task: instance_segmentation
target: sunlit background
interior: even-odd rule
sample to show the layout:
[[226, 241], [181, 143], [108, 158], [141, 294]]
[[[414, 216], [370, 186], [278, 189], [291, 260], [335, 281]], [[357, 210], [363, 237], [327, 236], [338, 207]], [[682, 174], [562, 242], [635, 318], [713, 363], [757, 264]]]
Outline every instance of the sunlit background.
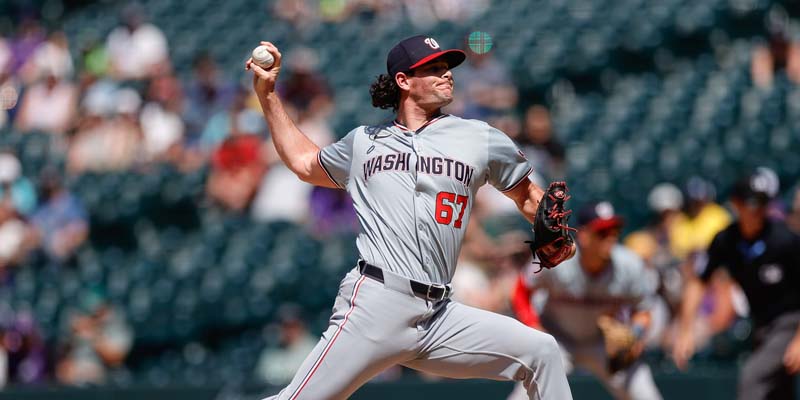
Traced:
[[[305, 185], [283, 167], [273, 148], [243, 63], [260, 40], [273, 41], [285, 56], [278, 88], [298, 126], [320, 146], [333, 142], [357, 125], [384, 122], [392, 115], [370, 106], [368, 86], [385, 68], [386, 52], [400, 39], [420, 33], [432, 35], [442, 46], [466, 49], [468, 61], [454, 71], [457, 100], [446, 111], [464, 117], [485, 120], [514, 138], [535, 166], [537, 182], [566, 177], [577, 208], [591, 200], [609, 200], [626, 220], [624, 241], [660, 273], [665, 287], [658, 322], [645, 355], [666, 398], [732, 399], [737, 368], [749, 348], [750, 324], [737, 287], [717, 288], [706, 294], [704, 346], [687, 372], [678, 372], [668, 356], [673, 312], [680, 299], [680, 265], [710, 242], [709, 226], [724, 226], [730, 217], [726, 202], [731, 184], [744, 172], [766, 167], [777, 195], [770, 212], [800, 232], [800, 8], [795, 1], [725, 0], [152, 0], [135, 3], [106, 0], [0, 0], [0, 399], [146, 398], [151, 399], [259, 399], [285, 385], [326, 326], [340, 278], [355, 264], [357, 223], [347, 193]], [[481, 189], [471, 221], [486, 234], [467, 238], [454, 284], [459, 301], [509, 315], [508, 297], [518, 269], [527, 264], [527, 226], [510, 201], [490, 189]], [[397, 367], [384, 372], [352, 398], [506, 399], [510, 383], [444, 380]], [[578, 371], [570, 377], [576, 398], [607, 399], [598, 381]], [[669, 228], [660, 224], [667, 213], [690, 235], [665, 244]], [[731, 310], [718, 304], [740, 304]]]

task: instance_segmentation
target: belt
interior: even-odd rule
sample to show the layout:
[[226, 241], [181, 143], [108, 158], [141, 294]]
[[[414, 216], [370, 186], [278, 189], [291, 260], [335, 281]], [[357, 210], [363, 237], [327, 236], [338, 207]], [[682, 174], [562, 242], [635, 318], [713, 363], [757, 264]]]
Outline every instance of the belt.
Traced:
[[[409, 279], [410, 286], [414, 294], [418, 297], [426, 300], [438, 302], [449, 298], [452, 293], [452, 289], [449, 285], [435, 284], [428, 284]], [[358, 263], [360, 273], [382, 283], [384, 282], [384, 275], [382, 269], [376, 266], [370, 264], [363, 260], [359, 260]]]

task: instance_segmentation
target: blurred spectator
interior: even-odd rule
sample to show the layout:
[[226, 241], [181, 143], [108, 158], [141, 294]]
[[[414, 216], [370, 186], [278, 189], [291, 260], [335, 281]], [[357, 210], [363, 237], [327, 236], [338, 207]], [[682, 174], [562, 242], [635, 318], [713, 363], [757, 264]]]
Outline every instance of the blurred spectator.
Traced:
[[[336, 215], [344, 219], [340, 222], [347, 222], [349, 211], [347, 207], [336, 203], [346, 199], [340, 194], [333, 194], [327, 195], [325, 191], [318, 191], [313, 200], [321, 202], [314, 205], [310, 204], [313, 187], [297, 179], [295, 175], [281, 162], [273, 144], [266, 146], [270, 170], [264, 177], [252, 206], [252, 215], [258, 221], [287, 220], [297, 223], [307, 222], [311, 206], [313, 211], [332, 216]], [[333, 142], [333, 135], [325, 120], [318, 116], [321, 111], [311, 108], [300, 114], [293, 106], [286, 104], [286, 110], [297, 122], [298, 128], [313, 142], [321, 148]], [[313, 220], [316, 226], [320, 220]], [[340, 227], [346, 230], [350, 225]]]
[[756, 47], [753, 51], [751, 68], [752, 78], [757, 85], [766, 88], [772, 85], [774, 73], [784, 70], [791, 81], [795, 83], [800, 83], [800, 45], [792, 35], [790, 31], [790, 19], [781, 5], [775, 5], [769, 12], [767, 18], [767, 27], [768, 35], [767, 42]]
[[452, 299], [466, 305], [478, 308], [497, 312], [496, 306], [497, 304], [493, 299], [491, 287], [491, 280], [489, 274], [481, 264], [472, 260], [467, 257], [460, 257], [458, 261], [457, 268], [451, 281], [454, 286], [459, 288], [456, 294], [455, 291]]
[[32, 217], [32, 223], [36, 230], [37, 238], [44, 252], [51, 261], [60, 264], [73, 256], [76, 250], [88, 237], [88, 223], [86, 211], [76, 197], [67, 191], [62, 182], [62, 178], [55, 169], [47, 168], [40, 175], [39, 181], [41, 200], [41, 205]]
[[279, 331], [279, 348], [268, 347], [263, 350], [260, 357], [255, 371], [256, 377], [259, 381], [275, 386], [279, 386], [290, 382], [299, 367], [317, 343], [317, 339], [309, 333], [297, 310], [284, 307], [281, 311]]
[[167, 40], [161, 30], [152, 24], [145, 22], [144, 9], [137, 3], [126, 5], [122, 12], [122, 25], [116, 28], [109, 34], [106, 44], [109, 55], [112, 76], [120, 80], [132, 79], [137, 80], [156, 76], [169, 69], [169, 58]]
[[672, 254], [670, 238], [670, 233], [683, 205], [683, 196], [679, 188], [669, 183], [662, 183], [655, 186], [648, 195], [648, 205], [654, 217], [650, 224], [645, 228], [633, 232], [625, 238], [624, 244], [642, 258], [647, 265], [660, 272], [662, 276], [662, 284], [666, 284], [671, 300], [679, 301], [681, 285], [680, 276], [669, 278], [670, 271], [678, 272], [676, 267], [682, 261]]
[[256, 135], [263, 135], [266, 130], [266, 125], [260, 112], [247, 107], [246, 101], [250, 92], [242, 87], [236, 88], [229, 107], [210, 116], [202, 132], [200, 139], [200, 147], [205, 151], [210, 151], [215, 148], [229, 136], [245, 134]]
[[16, 35], [12, 42], [11, 46], [13, 57], [13, 63], [11, 67], [12, 73], [17, 73], [19, 69], [23, 66], [34, 53], [39, 46], [45, 39], [45, 33], [39, 22], [32, 18], [26, 17], [19, 23]]
[[7, 152], [0, 152], [0, 198], [5, 198], [10, 194], [10, 201], [15, 211], [23, 215], [30, 215], [35, 209], [37, 202], [37, 198], [34, 186], [22, 173], [22, 166], [19, 160], [13, 153]]
[[243, 212], [249, 207], [257, 191], [266, 170], [264, 159], [262, 155], [262, 142], [260, 137], [253, 135], [246, 134], [230, 136], [212, 153], [212, 167], [206, 186], [206, 191], [209, 198], [219, 204], [224, 208], [232, 211]]
[[[313, 186], [298, 180], [294, 174], [285, 165], [276, 163], [270, 166], [268, 172], [263, 176], [252, 204], [251, 212], [254, 219], [261, 222], [279, 221], [290, 221], [297, 224], [312, 222], [315, 226], [322, 221], [309, 219], [310, 199]], [[325, 200], [318, 197], [318, 200]]]
[[460, 289], [454, 293], [454, 299], [468, 305], [491, 311], [505, 314], [509, 312], [510, 300], [509, 296], [516, 281], [518, 268], [530, 261], [530, 251], [524, 241], [529, 238], [522, 232], [517, 230], [512, 230], [502, 233], [495, 239], [486, 234], [481, 221], [472, 217], [468, 225], [459, 259], [457, 268], [451, 283]]
[[332, 104], [331, 91], [325, 79], [316, 70], [319, 63], [317, 55], [312, 49], [301, 47], [293, 50], [286, 57], [286, 67], [289, 73], [283, 84], [278, 89], [283, 98], [297, 110], [299, 118], [305, 118], [304, 114], [310, 112], [320, 116], [325, 116], [331, 110]]
[[105, 46], [95, 37], [91, 35], [81, 46], [79, 64], [79, 70], [82, 72], [83, 76], [102, 77], [108, 73], [110, 66], [109, 54]]
[[9, 311], [9, 315], [0, 324], [0, 352], [4, 353], [5, 368], [0, 368], [0, 373], [5, 372], [0, 378], [0, 388], [4, 381], [14, 384], [23, 384], [42, 383], [47, 377], [47, 353], [45, 343], [33, 316], [26, 312], [19, 312], [15, 315]]
[[166, 74], [154, 78], [150, 83], [147, 97], [149, 101], [143, 106], [140, 116], [140, 122], [142, 133], [144, 155], [147, 161], [163, 160], [165, 159], [175, 161], [180, 157], [185, 129], [181, 116], [183, 104], [183, 93], [179, 81], [174, 75]]
[[70, 318], [68, 332], [65, 333], [63, 355], [59, 360], [56, 370], [56, 376], [60, 383], [71, 385], [100, 384], [106, 381], [111, 370], [123, 364], [132, 345], [133, 339], [133, 332], [121, 312], [107, 303], [100, 290], [94, 290], [84, 294], [80, 300], [82, 309]]
[[444, 21], [461, 22], [470, 20], [479, 16], [487, 10], [490, 2], [486, 0], [403, 0], [409, 20], [416, 27], [420, 29], [426, 29], [431, 28], [439, 21]]
[[565, 150], [563, 146], [553, 134], [552, 123], [549, 110], [541, 105], [532, 105], [525, 111], [524, 136], [521, 140], [523, 151], [535, 170], [540, 174], [551, 179], [563, 178], [565, 173]]
[[188, 136], [197, 137], [203, 131], [210, 117], [221, 111], [228, 109], [236, 92], [236, 87], [225, 79], [219, 70], [212, 56], [206, 52], [202, 52], [195, 59], [193, 63], [193, 78], [187, 89], [186, 104], [183, 115], [186, 122]]
[[716, 190], [712, 183], [702, 178], [695, 176], [688, 179], [685, 190], [687, 202], [685, 212], [675, 218], [670, 234], [670, 240], [673, 254], [680, 259], [687, 259], [690, 254], [698, 252], [704, 252], [715, 235], [729, 224], [731, 220], [729, 213], [721, 206], [715, 203]]
[[309, 221], [313, 221], [313, 230], [312, 234], [322, 238], [334, 235], [353, 233], [358, 232], [359, 228], [357, 217], [353, 207], [352, 200], [347, 192], [343, 190], [320, 187], [314, 186], [311, 191], [309, 203], [310, 205]]
[[[67, 169], [73, 173], [80, 173], [86, 171], [116, 171], [129, 169], [140, 159], [142, 135], [138, 117], [138, 111], [142, 100], [137, 93], [131, 89], [125, 89], [115, 90], [112, 84], [108, 94], [98, 95], [98, 104], [94, 105], [88, 104], [87, 113], [83, 118], [70, 142], [67, 157]], [[106, 108], [111, 108], [112, 116], [105, 117]], [[102, 103], [103, 98], [114, 102], [110, 104]]]
[[518, 99], [517, 89], [512, 82], [510, 74], [506, 67], [495, 58], [492, 52], [476, 53], [470, 50], [466, 62], [459, 68], [453, 71], [457, 89], [463, 90], [466, 95], [458, 97], [448, 109], [455, 114], [459, 114], [464, 118], [487, 119], [494, 116], [505, 114], [516, 106]]
[[48, 40], [41, 44], [34, 52], [23, 67], [20, 73], [26, 83], [30, 83], [38, 79], [49, 76], [53, 76], [61, 80], [67, 80], [71, 78], [74, 72], [73, 62], [69, 49], [69, 45], [67, 37], [65, 33], [61, 31], [55, 31], [49, 34]]
[[[14, 118], [18, 109], [19, 98], [22, 86], [18, 79], [14, 76], [0, 70], [0, 129], [2, 129], [9, 125]], [[0, 48], [0, 53], [2, 53], [2, 48]], [[4, 61], [0, 60], [0, 64]], [[3, 45], [0, 42], [0, 47]]]
[[313, 5], [314, 2], [310, 0], [276, 0], [272, 8], [272, 12], [279, 18], [290, 23], [297, 30], [301, 32], [307, 31], [309, 28], [318, 22], [319, 18], [318, 8]]
[[28, 253], [31, 248], [30, 229], [28, 225], [17, 213], [10, 198], [7, 195], [0, 198], [0, 281], [4, 281], [10, 268], [18, 265]]
[[8, 40], [0, 34], [0, 77], [4, 76], [10, 73], [13, 61], [13, 56], [12, 49]]
[[37, 130], [57, 134], [63, 134], [73, 127], [74, 119], [76, 115], [78, 100], [78, 91], [76, 86], [72, 83], [61, 79], [49, 71], [45, 78], [29, 87], [23, 94], [19, 111], [15, 121], [18, 130], [25, 132]]
[[791, 211], [786, 220], [788, 227], [794, 232], [800, 236], [800, 185], [795, 188], [792, 200], [791, 207]]

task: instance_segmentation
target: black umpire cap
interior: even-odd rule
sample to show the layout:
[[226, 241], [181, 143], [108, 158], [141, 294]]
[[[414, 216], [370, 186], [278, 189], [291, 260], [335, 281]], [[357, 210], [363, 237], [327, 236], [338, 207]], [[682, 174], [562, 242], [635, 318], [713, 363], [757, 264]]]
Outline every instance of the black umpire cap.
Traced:
[[457, 49], [452, 49], [442, 50], [436, 40], [431, 37], [421, 35], [417, 35], [405, 39], [401, 41], [391, 49], [387, 57], [387, 71], [390, 77], [394, 77], [399, 72], [408, 72], [435, 59], [440, 58], [447, 62], [450, 69], [454, 68], [460, 64], [465, 60], [466, 56], [464, 51]]
[[779, 189], [779, 182], [777, 176], [772, 170], [760, 166], [756, 171], [740, 178], [734, 185], [731, 191], [731, 198], [740, 200], [752, 206], [761, 206], [765, 205], [775, 197]]

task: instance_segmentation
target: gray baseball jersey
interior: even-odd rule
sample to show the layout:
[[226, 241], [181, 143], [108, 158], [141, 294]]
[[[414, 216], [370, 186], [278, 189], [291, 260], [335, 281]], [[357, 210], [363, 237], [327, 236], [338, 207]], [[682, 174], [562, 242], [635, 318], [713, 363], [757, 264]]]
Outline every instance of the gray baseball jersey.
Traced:
[[443, 114], [414, 132], [396, 123], [356, 128], [340, 141], [321, 150], [318, 161], [334, 183], [350, 192], [361, 226], [356, 246], [366, 261], [383, 269], [383, 283], [364, 274], [356, 267], [342, 281], [329, 326], [290, 384], [269, 400], [337, 400], [346, 398], [381, 370], [397, 364], [444, 377], [514, 380], [521, 382], [524, 397], [534, 400], [572, 398], [557, 344], [552, 336], [532, 329], [509, 317], [467, 306], [451, 300], [433, 301], [414, 296], [409, 280], [445, 284], [451, 281], [475, 194], [486, 181], [503, 191], [511, 190], [526, 179], [532, 168], [507, 135], [482, 122]]
[[[574, 366], [580, 366], [592, 372], [616, 399], [633, 400], [658, 400], [662, 398], [654, 382], [651, 371], [644, 362], [638, 362], [614, 375], [608, 373], [602, 336], [596, 324], [597, 318], [604, 314], [617, 314], [629, 311], [650, 309], [656, 295], [657, 276], [654, 271], [647, 269], [640, 257], [618, 243], [611, 251], [611, 266], [597, 276], [589, 276], [580, 265], [580, 248], [576, 255], [555, 268], [535, 274], [528, 270], [526, 275], [528, 287], [535, 289], [533, 302], [539, 305], [541, 325], [558, 340], [561, 346], [566, 370], [571, 371]], [[524, 388], [518, 386], [508, 400], [520, 400], [527, 397]]]
[[357, 242], [358, 251], [367, 262], [405, 277], [424, 282], [448, 284], [453, 275], [475, 195], [479, 187], [488, 182], [501, 191], [511, 190], [530, 174], [531, 168], [523, 154], [506, 134], [481, 121], [464, 119], [450, 115], [442, 115], [414, 132], [395, 122], [370, 127], [360, 126], [338, 142], [322, 149], [319, 156], [320, 163], [334, 182], [351, 194], [361, 227]]
[[589, 276], [580, 265], [580, 248], [576, 256], [562, 263], [556, 268], [536, 274], [526, 274], [528, 286], [546, 292], [546, 299], [540, 313], [541, 325], [565, 346], [599, 343], [603, 340], [596, 324], [597, 318], [601, 315], [615, 314], [627, 308], [634, 310], [648, 310], [655, 298], [657, 285], [657, 277], [654, 272], [648, 269], [637, 255], [621, 245], [615, 245], [611, 252], [611, 266], [597, 276]]

